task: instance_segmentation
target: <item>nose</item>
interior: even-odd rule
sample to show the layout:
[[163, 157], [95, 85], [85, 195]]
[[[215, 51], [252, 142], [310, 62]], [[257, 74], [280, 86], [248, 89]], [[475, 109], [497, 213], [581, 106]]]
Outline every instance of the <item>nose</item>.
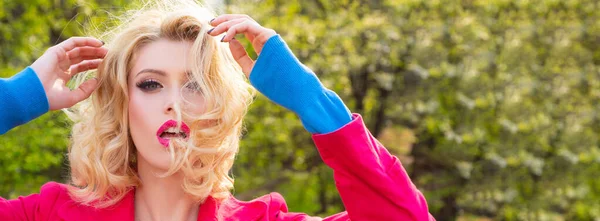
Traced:
[[179, 105], [181, 97], [179, 90], [172, 90], [172, 91], [167, 97], [164, 108], [164, 113], [168, 115], [174, 114], [176, 108], [179, 108]]
[[166, 104], [164, 109], [164, 113], [166, 114], [170, 114], [174, 112], [175, 102], [174, 102], [171, 100], [169, 100]]

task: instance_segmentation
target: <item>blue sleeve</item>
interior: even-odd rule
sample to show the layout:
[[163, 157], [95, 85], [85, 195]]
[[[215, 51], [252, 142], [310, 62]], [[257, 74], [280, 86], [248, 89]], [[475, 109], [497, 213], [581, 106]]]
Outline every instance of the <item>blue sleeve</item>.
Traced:
[[332, 132], [340, 128], [352, 120], [350, 111], [336, 93], [324, 87], [314, 73], [297, 59], [287, 45], [279, 35], [275, 35], [266, 42], [252, 70], [249, 78], [252, 85], [259, 91], [272, 101], [294, 112], [298, 115], [306, 130], [312, 133], [327, 133]]
[[49, 110], [49, 104], [42, 84], [34, 71], [31, 67], [28, 67], [11, 78], [5, 79], [0, 79], [0, 134], [4, 134], [12, 128], [25, 123], [45, 113]]

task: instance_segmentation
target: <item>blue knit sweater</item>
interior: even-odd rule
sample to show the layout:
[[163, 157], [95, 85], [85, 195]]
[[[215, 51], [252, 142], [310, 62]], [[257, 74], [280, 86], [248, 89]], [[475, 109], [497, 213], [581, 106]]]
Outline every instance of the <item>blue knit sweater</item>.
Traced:
[[[314, 73], [297, 59], [283, 40], [279, 35], [275, 35], [266, 42], [250, 74], [250, 81], [253, 86], [272, 101], [292, 111], [298, 115], [304, 126], [310, 133], [327, 133], [335, 131], [351, 121], [351, 113], [337, 94], [323, 86]], [[42, 85], [34, 70], [29, 67], [9, 79], [0, 79], [0, 134], [3, 134], [14, 127], [27, 122], [45, 113], [49, 110], [48, 102]]]
[[28, 67], [9, 79], [0, 79], [0, 134], [3, 134], [14, 127], [27, 122], [45, 113], [49, 110], [49, 106], [43, 86], [33, 69]]

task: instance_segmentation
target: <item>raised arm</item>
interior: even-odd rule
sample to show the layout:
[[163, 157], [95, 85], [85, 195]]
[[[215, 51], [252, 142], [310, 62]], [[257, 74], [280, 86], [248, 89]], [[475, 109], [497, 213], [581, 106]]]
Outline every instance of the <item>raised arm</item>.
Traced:
[[[251, 70], [249, 76], [251, 84], [271, 100], [296, 113], [307, 130], [313, 134], [313, 138], [325, 163], [333, 169], [336, 185], [347, 211], [327, 218], [327, 220], [435, 220], [428, 212], [427, 204], [424, 197], [413, 184], [398, 159], [390, 154], [369, 132], [358, 114], [352, 115], [337, 94], [323, 86], [314, 73], [296, 58], [280, 36], [272, 30], [264, 28], [245, 15], [221, 15], [211, 22], [217, 27], [210, 33], [216, 35], [227, 32], [222, 41], [229, 41], [232, 53], [244, 70]], [[305, 214], [297, 213], [288, 213], [283, 199], [275, 194], [271, 203], [273, 208], [280, 208], [270, 211], [270, 216], [277, 220], [305, 220], [311, 218]], [[259, 54], [256, 63], [249, 58], [240, 43], [233, 39], [234, 34], [245, 33]]]
[[[4, 134], [12, 128], [25, 123], [49, 111], [69, 107], [89, 96], [96, 86], [96, 80], [88, 80], [77, 89], [72, 91], [65, 85], [74, 74], [96, 68], [108, 50], [101, 47], [103, 43], [96, 39], [84, 37], [78, 37], [69, 39], [49, 49], [29, 67], [9, 79], [0, 79], [0, 134]], [[53, 207], [58, 198], [61, 189], [59, 184], [50, 183], [43, 186], [39, 194], [34, 194], [11, 200], [7, 200], [0, 197], [0, 220], [55, 220], [46, 217], [46, 215], [55, 213]]]
[[82, 84], [78, 89], [71, 91], [65, 84], [77, 73], [97, 68], [102, 59], [106, 55], [107, 49], [100, 47], [104, 44], [99, 40], [87, 37], [73, 37], [49, 49], [29, 67], [9, 79], [0, 79], [0, 134], [4, 134], [11, 129], [27, 122], [45, 113], [49, 110], [55, 110], [70, 107], [76, 103], [90, 96], [96, 85], [96, 80], [89, 80]]
[[354, 220], [435, 220], [428, 212], [426, 200], [419, 190], [415, 187], [399, 160], [388, 152], [381, 143], [372, 136], [366, 127], [360, 115], [354, 114], [351, 122], [333, 133], [313, 135], [313, 139], [324, 162], [333, 169], [336, 186], [347, 210], [348, 217]]

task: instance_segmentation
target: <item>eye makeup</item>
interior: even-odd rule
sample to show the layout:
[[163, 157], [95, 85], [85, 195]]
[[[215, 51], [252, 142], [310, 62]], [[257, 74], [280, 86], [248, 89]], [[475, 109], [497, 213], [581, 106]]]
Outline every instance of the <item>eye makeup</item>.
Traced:
[[190, 81], [185, 84], [186, 89], [197, 92], [200, 92], [201, 90], [200, 85], [195, 81]]
[[143, 80], [137, 83], [136, 82], [136, 86], [145, 92], [150, 92], [164, 87], [156, 80], [154, 79], [145, 79], [147, 80]]
[[[145, 92], [151, 92], [159, 89], [164, 88], [164, 86], [154, 79], [145, 79], [147, 80], [143, 80], [136, 83], [136, 87], [140, 89]], [[198, 83], [194, 81], [189, 81], [184, 85], [185, 89], [186, 89], [193, 92], [201, 92], [201, 89]]]

